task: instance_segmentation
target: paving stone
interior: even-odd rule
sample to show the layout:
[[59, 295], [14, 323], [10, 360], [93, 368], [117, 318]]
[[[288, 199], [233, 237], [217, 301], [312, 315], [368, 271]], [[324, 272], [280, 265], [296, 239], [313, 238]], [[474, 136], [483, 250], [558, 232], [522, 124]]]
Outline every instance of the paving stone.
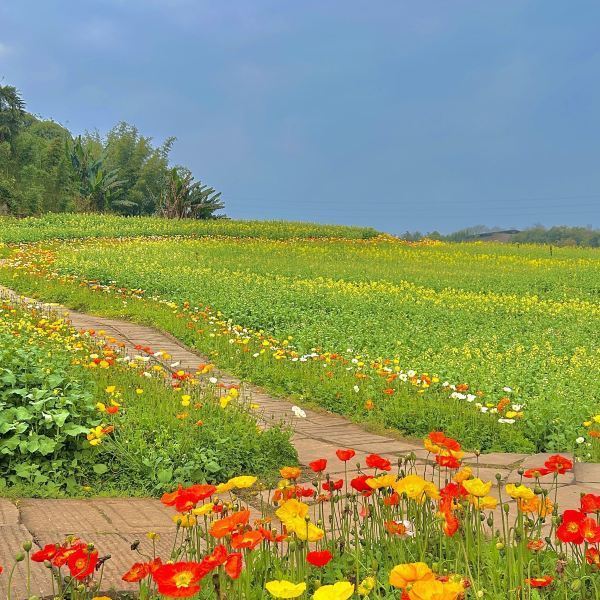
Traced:
[[481, 454], [478, 459], [474, 456], [465, 457], [464, 462], [470, 465], [478, 463], [483, 466], [494, 466], [509, 467], [518, 464], [530, 456], [529, 454], [506, 453], [489, 453], [487, 454]]
[[19, 512], [15, 504], [8, 499], [0, 498], [0, 526], [17, 526], [19, 523]]
[[[17, 553], [22, 551], [22, 544], [26, 541], [33, 542], [33, 538], [23, 525], [2, 525], [0, 529], [0, 563], [6, 571], [0, 576], [0, 597], [4, 598], [8, 597], [8, 576], [14, 562], [14, 558]], [[51, 580], [45, 567], [37, 563], [31, 563], [31, 593], [43, 597], [52, 593]], [[26, 587], [26, 562], [18, 563], [13, 579], [12, 590], [12, 596], [15, 600], [28, 597]]]
[[[595, 494], [599, 494], [600, 492], [598, 485], [590, 484], [577, 484], [573, 485], [566, 485], [558, 488], [558, 492], [556, 496], [558, 505], [561, 513], [567, 509], [578, 509], [580, 506], [580, 499], [581, 495], [589, 493]], [[554, 501], [555, 496], [552, 492], [549, 497]]]
[[399, 441], [398, 440], [385, 438], [384, 440], [355, 445], [356, 449], [371, 453], [384, 454], [407, 454], [414, 450], [419, 450], [423, 448], [409, 442]]
[[575, 480], [579, 483], [593, 483], [598, 484], [600, 489], [600, 463], [575, 463], [574, 467], [575, 473]]
[[78, 534], [82, 532], [106, 532], [112, 529], [111, 524], [94, 505], [90, 500], [36, 499], [25, 499], [20, 501], [19, 507], [23, 524], [36, 536], [38, 532], [49, 531], [59, 531], [63, 536], [69, 534]]
[[[173, 530], [172, 518], [174, 511], [157, 500], [151, 499], [131, 499], [123, 498], [105, 499], [101, 498], [93, 501], [94, 506], [104, 517], [115, 531], [123, 532], [144, 531], [149, 527], [155, 532], [168, 532]], [[68, 510], [68, 506], [64, 507]]]

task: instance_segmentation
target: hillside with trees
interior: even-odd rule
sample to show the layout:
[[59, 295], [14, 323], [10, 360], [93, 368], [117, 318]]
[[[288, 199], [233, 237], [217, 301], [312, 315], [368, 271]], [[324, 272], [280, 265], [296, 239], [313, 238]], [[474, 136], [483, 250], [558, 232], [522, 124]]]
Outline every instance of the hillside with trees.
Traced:
[[135, 126], [124, 122], [118, 123], [104, 136], [94, 132], [74, 137], [69, 130], [54, 121], [41, 119], [27, 112], [24, 102], [15, 86], [0, 86], [0, 214], [27, 216], [51, 212], [107, 212], [125, 215], [144, 215], [159, 214], [172, 218], [223, 218], [218, 213], [224, 206], [218, 191], [195, 180], [190, 170], [185, 167], [171, 165], [169, 157], [175, 138], [171, 137], [158, 145], [149, 137], [142, 135]]

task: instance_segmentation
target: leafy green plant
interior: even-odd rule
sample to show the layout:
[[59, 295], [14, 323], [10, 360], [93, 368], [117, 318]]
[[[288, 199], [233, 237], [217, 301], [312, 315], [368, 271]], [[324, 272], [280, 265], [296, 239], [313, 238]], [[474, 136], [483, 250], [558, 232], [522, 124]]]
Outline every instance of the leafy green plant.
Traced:
[[3, 486], [22, 484], [65, 486], [72, 489], [76, 489], [78, 476], [95, 461], [95, 453], [85, 442], [85, 434], [98, 420], [94, 410], [94, 391], [90, 381], [79, 369], [77, 373], [70, 363], [71, 358], [67, 352], [23, 343], [22, 339], [2, 333], [0, 338], [0, 468], [2, 475], [0, 482]]

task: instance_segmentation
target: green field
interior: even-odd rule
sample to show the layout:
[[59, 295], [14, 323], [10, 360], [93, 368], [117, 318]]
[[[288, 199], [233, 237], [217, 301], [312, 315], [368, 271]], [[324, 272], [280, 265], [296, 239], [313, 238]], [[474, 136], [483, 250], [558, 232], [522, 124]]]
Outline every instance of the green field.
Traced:
[[[159, 220], [88, 217], [94, 225], [73, 233], [74, 220], [65, 226], [62, 237], [110, 236], [76, 242], [48, 242], [10, 250], [18, 270], [2, 269], [3, 280], [26, 290], [100, 312], [125, 315], [169, 330], [204, 352], [212, 352], [216, 363], [279, 392], [407, 434], [420, 435], [440, 425], [451, 431], [474, 427], [464, 442], [477, 450], [569, 450], [581, 433], [582, 422], [600, 410], [600, 347], [600, 252], [592, 249], [553, 249], [537, 246], [489, 244], [406, 243], [384, 236], [369, 238], [371, 230], [288, 224], [164, 222]], [[63, 216], [53, 224], [19, 230], [22, 222], [11, 222], [4, 234], [6, 241], [45, 239]], [[123, 302], [124, 289], [144, 291]], [[36, 264], [41, 274], [32, 277], [29, 265]], [[100, 297], [94, 289], [96, 283], [106, 287]], [[454, 391], [443, 382], [464, 387]]]

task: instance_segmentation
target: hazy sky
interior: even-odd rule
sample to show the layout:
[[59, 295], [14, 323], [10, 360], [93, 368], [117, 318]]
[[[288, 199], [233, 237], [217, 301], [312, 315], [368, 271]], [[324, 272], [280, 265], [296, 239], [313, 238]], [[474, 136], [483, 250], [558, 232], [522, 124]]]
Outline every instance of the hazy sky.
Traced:
[[30, 111], [57, 120], [76, 133], [96, 128], [103, 132], [122, 119], [159, 141], [170, 135], [177, 136], [173, 161], [190, 166], [198, 178], [222, 191], [229, 216], [241, 218], [282, 218], [371, 225], [394, 233], [410, 229], [448, 231], [474, 224], [524, 226], [537, 222], [600, 225], [600, 4], [596, 1], [528, 0], [420, 0], [0, 0], [0, 79], [21, 89]]

